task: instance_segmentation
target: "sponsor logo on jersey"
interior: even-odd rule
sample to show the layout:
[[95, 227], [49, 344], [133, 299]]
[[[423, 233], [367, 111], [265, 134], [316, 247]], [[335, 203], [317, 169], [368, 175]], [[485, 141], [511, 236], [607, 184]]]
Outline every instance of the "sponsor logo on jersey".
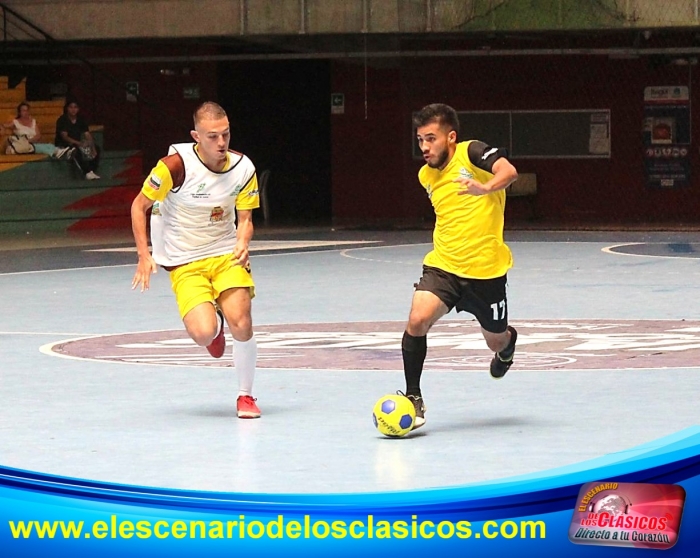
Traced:
[[210, 193], [204, 193], [204, 191], [206, 187], [206, 183], [202, 183], [197, 186], [196, 192], [192, 193], [192, 198], [201, 199], [205, 199], [210, 197]]
[[459, 174], [461, 178], [473, 179], [474, 175], [465, 168], [463, 167], [459, 169]]
[[482, 157], [482, 160], [485, 160], [490, 156], [496, 153], [497, 153], [498, 149], [496, 148], [492, 148], [483, 153]]

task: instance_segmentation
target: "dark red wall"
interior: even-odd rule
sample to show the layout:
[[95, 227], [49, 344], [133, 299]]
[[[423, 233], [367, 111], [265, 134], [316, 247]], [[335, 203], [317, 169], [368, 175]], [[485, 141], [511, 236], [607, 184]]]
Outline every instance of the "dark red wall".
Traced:
[[[92, 65], [78, 64], [41, 67], [27, 73], [33, 99], [49, 98], [51, 85], [61, 83], [66, 85], [69, 97], [77, 97], [82, 111], [92, 124], [100, 124], [105, 126], [104, 138], [105, 148], [112, 150], [127, 150], [138, 149], [143, 151], [145, 166], [149, 169], [158, 159], [166, 154], [169, 145], [178, 141], [190, 141], [189, 131], [192, 127], [192, 113], [198, 104], [204, 101], [217, 98], [217, 63], [204, 61], [188, 62], [118, 62], [121, 57], [137, 57], [166, 56], [172, 52], [161, 46], [142, 44], [138, 48], [98, 47], [81, 49], [78, 54], [87, 59], [103, 60], [110, 59], [110, 63], [99, 62]], [[139, 82], [140, 103], [127, 101], [126, 82]], [[184, 99], [184, 87], [199, 87], [200, 99]], [[212, 47], [191, 48], [187, 51], [193, 55], [203, 56], [216, 52]]]
[[[658, 63], [648, 57], [636, 59], [610, 59], [606, 56], [540, 56], [429, 57], [397, 60], [392, 67], [369, 67], [367, 74], [368, 110], [365, 118], [365, 69], [363, 65], [341, 62], [334, 63], [332, 90], [346, 94], [346, 112], [332, 117], [333, 165], [333, 215], [337, 223], [387, 220], [416, 222], [430, 219], [432, 211], [415, 177], [421, 163], [411, 157], [411, 113], [431, 102], [445, 102], [460, 110], [513, 110], [610, 109], [612, 158], [608, 159], [512, 159], [520, 172], [537, 173], [538, 179], [537, 215], [551, 221], [594, 223], [692, 222], [700, 220], [700, 200], [697, 176], [700, 162], [695, 142], [692, 147], [692, 166], [695, 171], [690, 189], [654, 190], [646, 187], [643, 163], [642, 125], [643, 119], [643, 91], [646, 86], [690, 85], [692, 67]], [[529, 206], [512, 199], [507, 210], [513, 217], [529, 215]], [[470, 139], [468, 130], [462, 130], [461, 139]], [[697, 131], [698, 119], [695, 115], [692, 124]]]
[[[306, 164], [325, 167], [312, 181], [318, 197], [332, 197], [332, 218], [337, 224], [416, 224], [432, 222], [432, 210], [415, 176], [422, 162], [412, 159], [411, 113], [431, 102], [445, 102], [460, 110], [611, 109], [612, 158], [608, 159], [512, 159], [519, 171], [538, 174], [537, 215], [544, 221], [567, 223], [679, 223], [700, 221], [699, 181], [700, 157], [695, 141], [691, 147], [692, 185], [688, 189], [652, 190], [645, 185], [642, 136], [643, 92], [646, 86], [690, 85], [692, 91], [698, 90], [697, 67], [675, 65], [646, 56], [635, 59], [611, 59], [604, 55], [541, 56], [429, 56], [369, 59], [366, 66], [361, 57], [330, 62], [330, 92], [345, 94], [345, 113], [330, 115], [330, 136], [327, 130], [329, 105], [293, 102], [280, 93], [279, 111], [260, 110], [259, 80], [245, 79], [251, 92], [246, 101], [250, 106], [248, 118], [268, 119], [272, 129], [279, 130], [280, 117], [301, 112], [309, 124], [297, 124], [299, 136], [284, 136], [285, 151], [309, 149], [306, 137], [312, 133], [317, 144], [330, 144], [330, 164], [325, 156]], [[216, 47], [191, 45], [172, 51], [142, 43], [121, 52], [118, 47], [95, 47], [84, 56], [109, 57], [118, 63], [101, 64], [93, 71], [83, 65], [27, 66], [34, 98], [47, 98], [50, 83], [63, 82], [80, 101], [91, 122], [105, 125], [105, 146], [109, 149], [140, 149], [143, 153], [146, 171], [165, 153], [169, 143], [188, 140], [192, 111], [201, 100], [218, 98], [225, 93], [220, 84], [235, 65], [200, 60], [190, 63], [118, 62], [120, 56], [146, 57], [170, 54], [200, 56], [219, 53]], [[292, 81], [307, 83], [312, 96], [319, 92], [317, 65], [298, 65]], [[291, 88], [289, 73], [261, 70], [265, 87], [283, 92]], [[509, 218], [530, 217], [530, 207], [524, 200], [513, 199], [506, 205]], [[139, 81], [142, 103], [128, 103], [123, 86], [129, 81]], [[200, 100], [183, 99], [183, 87], [199, 86]], [[286, 172], [275, 175], [300, 184], [305, 178]], [[280, 153], [279, 142], [269, 142], [270, 154]], [[693, 113], [692, 127], [698, 131], [698, 110]], [[253, 130], [267, 129], [260, 121]], [[469, 139], [469, 130], [463, 130], [462, 139]]]
[[332, 203], [334, 219], [339, 222], [356, 219], [369, 222], [379, 222], [383, 220], [398, 221], [411, 215], [410, 192], [405, 190], [406, 182], [404, 176], [405, 153], [407, 136], [410, 132], [410, 123], [405, 120], [401, 105], [401, 74], [397, 69], [369, 70], [367, 99], [365, 95], [363, 66], [347, 64], [334, 64], [332, 71], [332, 91], [345, 94], [344, 114], [331, 115], [332, 171]]

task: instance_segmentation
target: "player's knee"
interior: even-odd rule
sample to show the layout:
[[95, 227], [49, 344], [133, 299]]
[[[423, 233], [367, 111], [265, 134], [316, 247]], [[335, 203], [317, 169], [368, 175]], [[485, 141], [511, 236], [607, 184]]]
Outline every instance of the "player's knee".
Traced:
[[250, 327], [244, 328], [239, 328], [231, 329], [232, 336], [236, 341], [245, 342], [249, 340], [253, 337], [253, 332], [252, 327], [248, 326]]
[[217, 332], [217, 330], [206, 327], [191, 327], [187, 329], [191, 338], [200, 346], [207, 346], [211, 344], [215, 337]]
[[215, 338], [218, 332], [218, 321], [216, 318], [210, 321], [208, 320], [199, 321], [189, 320], [185, 322], [185, 326], [188, 333], [192, 340], [200, 346], [208, 346]]
[[232, 331], [232, 336], [235, 341], [244, 342], [249, 341], [253, 336], [253, 329], [243, 330]]
[[415, 337], [426, 336], [432, 324], [432, 320], [431, 316], [422, 314], [419, 312], [412, 311], [410, 314], [408, 324], [406, 329], [409, 334]]
[[229, 320], [228, 321], [230, 331], [233, 338], [239, 341], [247, 341], [253, 336], [252, 321], [251, 316], [240, 316]]

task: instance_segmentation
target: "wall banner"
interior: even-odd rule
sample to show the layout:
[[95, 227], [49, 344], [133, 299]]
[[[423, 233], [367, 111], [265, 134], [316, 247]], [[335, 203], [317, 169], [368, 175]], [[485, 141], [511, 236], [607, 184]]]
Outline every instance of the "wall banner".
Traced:
[[647, 187], [656, 188], [679, 188], [689, 186], [691, 170], [690, 159], [691, 128], [690, 119], [690, 103], [689, 88], [685, 86], [651, 86], [644, 89], [644, 122], [643, 129], [645, 174]]

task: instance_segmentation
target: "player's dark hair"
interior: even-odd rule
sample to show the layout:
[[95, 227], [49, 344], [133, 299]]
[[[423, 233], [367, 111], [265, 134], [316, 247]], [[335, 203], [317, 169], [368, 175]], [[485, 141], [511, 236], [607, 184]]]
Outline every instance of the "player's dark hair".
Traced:
[[80, 108], [80, 104], [78, 102], [75, 98], [67, 98], [64, 104], [63, 111], [64, 115], [65, 113], [66, 115], [68, 107], [72, 104], [74, 104], [79, 108]]
[[459, 121], [456, 111], [451, 107], [445, 104], [435, 103], [424, 107], [413, 117], [413, 123], [416, 128], [425, 126], [433, 122], [437, 122], [441, 126], [447, 127], [450, 131], [454, 130], [459, 137]]

